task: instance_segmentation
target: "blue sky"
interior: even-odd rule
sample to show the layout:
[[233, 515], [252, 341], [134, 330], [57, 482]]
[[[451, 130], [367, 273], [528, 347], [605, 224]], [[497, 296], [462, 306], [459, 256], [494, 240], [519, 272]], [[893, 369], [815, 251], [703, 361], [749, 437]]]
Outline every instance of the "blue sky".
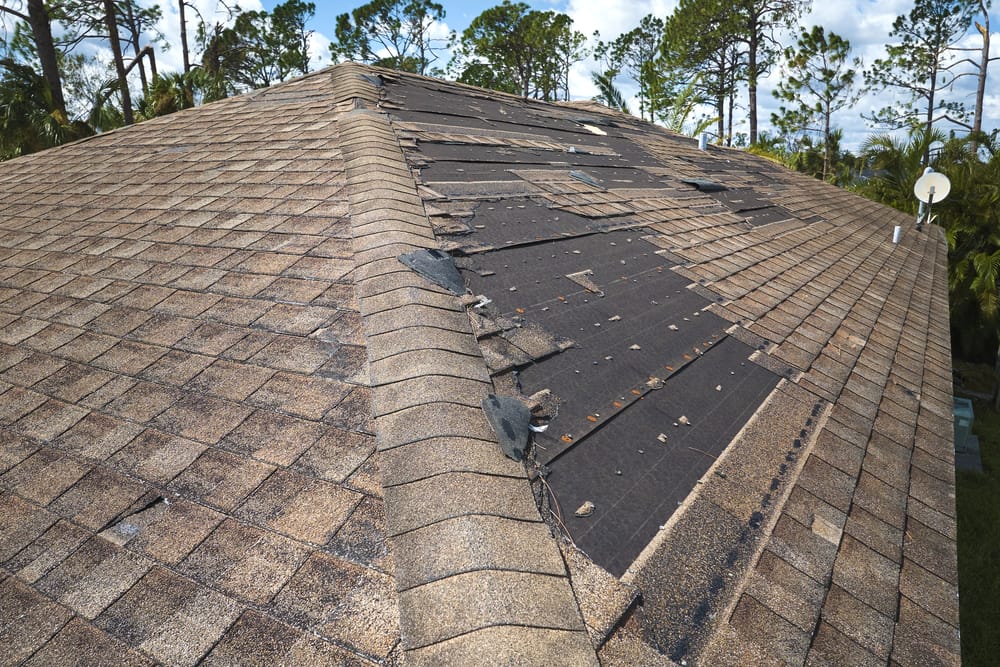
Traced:
[[[866, 66], [882, 55], [892, 23], [897, 15], [907, 13], [912, 6], [912, 0], [821, 0], [813, 3], [813, 8], [800, 22], [802, 26], [820, 25], [849, 39], [856, 55], [862, 57]], [[574, 19], [574, 27], [589, 37], [597, 29], [604, 40], [609, 40], [636, 26], [641, 18], [650, 12], [665, 18], [676, 5], [678, 0], [531, 0], [526, 3], [536, 9], [564, 11]], [[330, 64], [327, 43], [333, 36], [336, 16], [362, 4], [367, 0], [314, 0], [317, 10], [310, 27], [316, 32], [314, 56], [320, 56], [316, 64]], [[856, 148], [873, 130], [860, 119], [861, 112], [869, 113], [895, 101], [890, 93], [884, 91], [863, 97], [854, 109], [843, 111], [835, 117], [835, 124], [844, 129], [846, 146]], [[478, 13], [501, 1], [465, 0], [439, 0], [446, 10], [445, 27], [461, 32]], [[589, 98], [596, 92], [590, 81], [590, 72], [597, 67], [591, 61], [576, 65], [571, 76], [570, 91], [573, 98]], [[991, 71], [993, 84], [989, 86], [985, 127], [989, 129], [1000, 127], [1000, 65], [996, 63]], [[778, 105], [771, 92], [782, 73], [776, 68], [767, 80], [762, 81], [759, 96], [759, 117], [765, 130], [771, 112], [777, 110]], [[991, 15], [994, 55], [1000, 56], [1000, 13], [995, 8]], [[240, 5], [245, 9], [263, 8], [270, 9], [276, 4], [276, 0], [241, 0]], [[218, 0], [194, 0], [208, 14], [220, 4]], [[634, 86], [621, 79], [618, 86], [628, 95], [634, 94]], [[171, 5], [161, 1], [169, 34]], [[957, 95], [973, 90], [971, 76]], [[176, 50], [164, 55], [166, 61], [177, 54]], [[795, 39], [789, 35], [782, 40], [787, 45]], [[965, 101], [970, 107], [973, 101], [970, 96]]]

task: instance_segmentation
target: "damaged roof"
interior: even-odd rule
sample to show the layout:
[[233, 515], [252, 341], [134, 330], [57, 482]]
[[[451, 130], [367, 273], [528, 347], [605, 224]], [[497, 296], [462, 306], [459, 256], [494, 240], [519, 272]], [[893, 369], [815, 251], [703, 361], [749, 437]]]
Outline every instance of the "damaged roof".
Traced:
[[957, 664], [959, 650], [946, 245], [939, 228], [911, 229], [909, 217], [739, 151], [710, 147], [592, 104], [545, 104], [437, 80], [347, 64], [263, 90], [0, 164], [0, 654], [4, 663], [59, 664], [81, 657], [125, 664], [843, 664]]

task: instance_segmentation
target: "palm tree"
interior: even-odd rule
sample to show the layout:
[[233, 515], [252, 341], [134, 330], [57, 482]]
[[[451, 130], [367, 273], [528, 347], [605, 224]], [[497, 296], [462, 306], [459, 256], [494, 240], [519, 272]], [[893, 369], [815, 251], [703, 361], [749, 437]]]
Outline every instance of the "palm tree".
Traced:
[[718, 117], [707, 117], [695, 118], [693, 127], [688, 125], [689, 120], [698, 108], [706, 102], [701, 86], [702, 74], [698, 73], [691, 80], [681, 87], [676, 92], [660, 102], [662, 109], [658, 114], [661, 121], [669, 129], [679, 134], [686, 134], [690, 136], [698, 136], [712, 125], [718, 121]]
[[159, 74], [154, 78], [147, 95], [141, 103], [140, 108], [141, 113], [144, 118], [151, 118], [168, 114], [195, 106], [194, 92], [197, 82], [198, 74], [202, 69], [191, 69], [186, 73], [171, 73], [164, 75]]
[[611, 108], [629, 114], [631, 113], [626, 102], [624, 97], [618, 88], [614, 85], [613, 80], [616, 74], [616, 70], [608, 70], [602, 73], [600, 72], [592, 72], [591, 76], [593, 82], [597, 87], [599, 91], [598, 95], [594, 96], [593, 100]]
[[[966, 357], [972, 358], [988, 356], [994, 350], [1000, 325], [1000, 203], [1000, 140], [980, 134], [948, 142], [939, 161], [940, 170], [951, 180], [951, 193], [939, 208], [949, 244], [949, 281], [954, 346]], [[985, 150], [990, 157], [985, 161], [968, 149], [974, 140], [977, 146]]]
[[923, 127], [914, 129], [905, 140], [889, 133], [877, 133], [869, 136], [861, 146], [861, 154], [871, 174], [856, 187], [860, 194], [907, 213], [916, 213], [918, 202], [913, 193], [913, 186], [922, 174], [926, 165], [924, 158], [932, 144], [945, 141], [946, 136], [938, 130], [926, 131]]
[[30, 67], [4, 58], [0, 64], [0, 159], [7, 159], [49, 148], [94, 133], [85, 123], [68, 121], [64, 113], [58, 109], [45, 78]]

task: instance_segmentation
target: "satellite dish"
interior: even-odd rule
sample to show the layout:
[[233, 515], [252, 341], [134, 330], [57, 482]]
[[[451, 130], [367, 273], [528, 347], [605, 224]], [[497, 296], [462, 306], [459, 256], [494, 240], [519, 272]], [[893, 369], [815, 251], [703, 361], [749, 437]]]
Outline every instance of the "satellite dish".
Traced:
[[938, 172], [931, 171], [925, 174], [918, 179], [914, 186], [914, 194], [920, 201], [925, 203], [942, 201], [947, 197], [950, 191], [950, 181], [945, 175]]

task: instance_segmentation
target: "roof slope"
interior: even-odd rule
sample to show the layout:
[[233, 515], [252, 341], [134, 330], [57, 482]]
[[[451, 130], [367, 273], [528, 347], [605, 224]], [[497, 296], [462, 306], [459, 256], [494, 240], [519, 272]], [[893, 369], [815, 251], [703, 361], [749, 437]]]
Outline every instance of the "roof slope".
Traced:
[[[949, 333], [947, 325], [946, 246], [939, 228], [916, 234], [904, 215], [741, 152], [714, 148], [699, 152], [694, 143], [621, 115], [585, 113], [576, 105], [562, 109], [405, 77], [388, 77], [383, 98], [420, 180], [424, 202], [444, 245], [460, 255], [469, 287], [493, 302], [473, 310], [485, 360], [499, 386], [559, 403], [548, 432], [536, 435], [537, 457], [552, 468], [546, 486], [561, 504], [561, 522], [584, 552], [641, 590], [645, 637], [674, 660], [699, 659], [707, 664], [763, 662], [913, 662], [930, 653], [943, 663], [958, 661]], [[588, 498], [597, 508], [582, 518], [572, 512]], [[890, 243], [894, 223], [906, 228], [901, 244]]]
[[[299, 80], [3, 164], [0, 173], [0, 601], [3, 662], [50, 664], [78, 654], [144, 663], [266, 663], [559, 664], [603, 664], [957, 663], [958, 633], [946, 248], [939, 229], [890, 235], [907, 217], [735, 150], [697, 149], [694, 141], [592, 106], [544, 104], [424, 78], [344, 64]], [[490, 392], [518, 396], [534, 409], [534, 454], [527, 468], [503, 457], [480, 405]], [[401, 264], [399, 255], [435, 247], [450, 250], [475, 298], [456, 296]]]
[[398, 645], [398, 613], [373, 436], [365, 343], [357, 301], [344, 160], [337, 136], [331, 80], [325, 75], [299, 80], [271, 93], [230, 100], [6, 163], [1, 167], [0, 238], [0, 543], [3, 663], [56, 664], [75, 655], [117, 663], [240, 663], [252, 655], [264, 663], [364, 663], [385, 661]]

